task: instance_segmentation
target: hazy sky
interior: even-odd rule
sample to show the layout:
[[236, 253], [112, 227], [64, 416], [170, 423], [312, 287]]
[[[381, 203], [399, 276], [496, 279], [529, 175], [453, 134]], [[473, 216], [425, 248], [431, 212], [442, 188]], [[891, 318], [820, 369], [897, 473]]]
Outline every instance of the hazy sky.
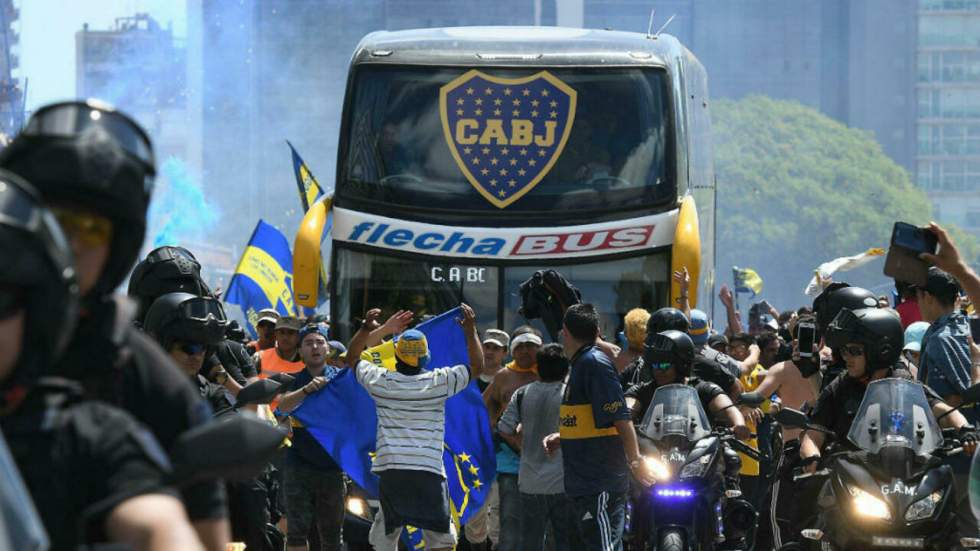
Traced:
[[21, 12], [19, 24], [20, 40], [20, 61], [19, 76], [28, 78], [27, 91], [27, 107], [30, 111], [37, 106], [54, 100], [75, 97], [75, 34], [87, 22], [92, 30], [103, 30], [111, 28], [115, 18], [133, 15], [137, 13], [148, 13], [165, 28], [171, 22], [177, 37], [186, 37], [185, 0], [16, 0]]

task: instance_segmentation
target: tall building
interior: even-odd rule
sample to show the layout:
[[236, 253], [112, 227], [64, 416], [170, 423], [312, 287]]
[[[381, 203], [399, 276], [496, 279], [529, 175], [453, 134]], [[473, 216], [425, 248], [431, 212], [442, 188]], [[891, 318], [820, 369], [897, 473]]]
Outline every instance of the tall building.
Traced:
[[18, 52], [19, 44], [19, 38], [14, 28], [19, 18], [19, 11], [14, 5], [12, 0], [0, 0], [0, 147], [6, 144], [8, 138], [14, 135], [20, 128], [24, 122], [25, 100], [22, 84], [14, 75], [19, 66]]
[[340, 120], [350, 58], [361, 37], [374, 30], [471, 25], [504, 25], [555, 24], [556, 8], [545, 0], [501, 0], [488, 9], [486, 3], [475, 0], [295, 0], [283, 3], [229, 2], [221, 0], [188, 0], [188, 44], [195, 57], [188, 61], [191, 105], [200, 126], [190, 132], [201, 140], [191, 147], [200, 149], [199, 167], [209, 198], [219, 201], [225, 212], [235, 212], [240, 223], [225, 224], [218, 239], [238, 244], [260, 217], [292, 236], [302, 216], [286, 139], [295, 146], [322, 185], [330, 188], [334, 180]]
[[129, 17], [117, 18], [112, 28], [104, 30], [91, 30], [87, 24], [76, 35], [76, 95], [80, 97], [97, 98], [108, 102], [134, 117], [148, 132], [153, 140], [157, 158], [163, 160], [170, 156], [185, 157], [187, 152], [186, 130], [188, 122], [186, 98], [186, 56], [184, 46], [175, 39], [171, 30], [163, 28], [153, 19], [144, 13]]
[[[739, 98], [753, 93], [801, 102], [851, 126], [872, 131], [886, 153], [910, 171], [914, 168], [915, 143], [914, 134], [915, 104], [914, 98], [915, 0], [739, 0], [663, 0], [651, 3], [638, 0], [585, 0], [585, 26], [639, 32], [656, 31], [671, 20], [665, 31], [677, 37], [705, 64], [709, 77], [709, 91], [714, 98]], [[656, 9], [651, 26], [650, 15]]]
[[933, 201], [939, 218], [965, 227], [975, 234], [980, 234], [980, 115], [980, 0], [919, 0], [917, 75], [918, 108], [917, 119], [918, 147], [916, 156], [918, 184], [925, 189]]

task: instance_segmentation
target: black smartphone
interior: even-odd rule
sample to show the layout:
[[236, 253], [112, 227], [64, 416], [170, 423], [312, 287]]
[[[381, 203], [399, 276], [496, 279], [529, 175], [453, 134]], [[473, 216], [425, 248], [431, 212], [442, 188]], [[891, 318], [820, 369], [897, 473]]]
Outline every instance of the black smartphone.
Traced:
[[973, 338], [974, 342], [980, 342], [980, 318], [970, 317], [969, 320], [972, 338]]
[[797, 325], [797, 337], [800, 357], [808, 358], [812, 357], [814, 353], [816, 336], [815, 325], [809, 322], [802, 322]]
[[891, 245], [901, 247], [916, 254], [925, 253], [935, 254], [938, 246], [938, 241], [936, 235], [929, 231], [904, 222], [896, 222], [894, 226], [891, 241]]
[[927, 277], [929, 264], [917, 257], [921, 253], [928, 253], [935, 254], [938, 245], [937, 237], [930, 231], [902, 222], [896, 222], [894, 226], [889, 249], [885, 260], [884, 274], [898, 281], [920, 286], [925, 286]]

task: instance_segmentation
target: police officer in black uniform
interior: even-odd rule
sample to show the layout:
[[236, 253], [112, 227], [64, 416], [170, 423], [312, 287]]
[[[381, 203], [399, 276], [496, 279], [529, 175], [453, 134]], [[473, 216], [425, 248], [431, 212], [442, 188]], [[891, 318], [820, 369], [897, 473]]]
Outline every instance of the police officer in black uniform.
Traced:
[[[112, 295], [136, 260], [145, 232], [147, 211], [155, 169], [151, 143], [143, 130], [132, 120], [104, 103], [88, 100], [52, 104], [36, 110], [18, 136], [0, 154], [0, 166], [29, 180], [53, 210], [72, 247], [82, 300], [82, 316], [62, 359], [56, 366], [56, 375], [82, 382], [88, 398], [100, 399], [123, 408], [148, 427], [166, 450], [171, 448], [180, 434], [211, 419], [211, 409], [158, 346], [132, 326], [132, 304]], [[182, 497], [193, 525], [208, 549], [223, 551], [229, 537], [224, 488], [218, 480], [208, 480], [182, 488]]]
[[195, 386], [217, 416], [232, 411], [236, 401], [226, 388], [209, 380], [204, 373], [206, 359], [217, 345], [223, 341], [227, 324], [221, 303], [214, 299], [183, 292], [166, 293], [154, 301], [148, 310], [144, 322], [144, 330], [158, 342]]
[[[813, 306], [818, 334], [825, 339], [831, 323], [842, 309], [856, 310], [877, 307], [878, 303], [876, 296], [867, 289], [851, 286], [845, 282], [831, 283], [823, 292], [814, 299]], [[820, 365], [819, 354], [809, 358], [794, 359], [794, 363], [798, 366], [802, 375], [806, 378], [812, 377], [819, 373], [823, 376], [820, 382], [820, 391], [825, 388], [842, 373], [846, 371], [846, 365], [838, 350], [831, 347], [832, 357], [830, 363], [824, 366]]]
[[[128, 293], [138, 304], [137, 322], [142, 325], [148, 310], [155, 300], [167, 293], [186, 292], [197, 296], [217, 298], [201, 276], [201, 265], [190, 251], [182, 247], [165, 246], [152, 250], [144, 259], [137, 263], [130, 278]], [[226, 382], [222, 383], [209, 376], [212, 381], [221, 383], [234, 395], [243, 387], [258, 378], [254, 364], [242, 343], [229, 338], [224, 338], [213, 347], [213, 354], [208, 357], [209, 372], [217, 370], [226, 372]], [[232, 330], [229, 323], [226, 333], [230, 334]]]
[[[741, 366], [739, 362], [724, 354], [707, 347], [695, 349], [692, 370], [700, 379], [714, 383], [731, 396], [737, 396], [742, 392], [738, 379], [741, 373]], [[649, 350], [651, 343], [662, 332], [672, 330], [688, 333], [690, 329], [690, 321], [680, 309], [665, 307], [654, 312], [648, 320], [646, 330], [645, 349]], [[646, 353], [626, 366], [620, 378], [625, 392], [637, 385], [651, 381], [653, 377], [653, 373], [646, 362]]]
[[[644, 364], [649, 366], [652, 376], [651, 380], [635, 385], [625, 392], [625, 397], [635, 422], [642, 420], [657, 388], [669, 384], [686, 384], [695, 388], [706, 413], [712, 416], [723, 415], [738, 437], [744, 439], [749, 437], [749, 431], [740, 412], [722, 388], [715, 383], [692, 376], [692, 367], [695, 360], [695, 346], [689, 335], [681, 331], [669, 330], [647, 339], [643, 356]], [[735, 468], [736, 477], [739, 469]]]
[[[837, 445], [847, 445], [847, 436], [870, 381], [890, 377], [914, 380], [911, 374], [899, 360], [904, 341], [904, 334], [898, 314], [892, 310], [874, 307], [856, 310], [842, 309], [828, 325], [827, 341], [843, 358], [845, 371], [823, 388], [811, 415], [811, 422], [833, 431]], [[807, 431], [801, 436], [800, 453], [802, 469], [814, 473], [820, 460], [825, 438], [823, 433]], [[965, 476], [956, 478], [959, 498], [957, 513], [964, 536], [975, 537], [977, 524], [970, 511]], [[960, 429], [960, 437], [966, 442], [976, 442], [976, 432], [959, 411], [955, 411], [939, 420], [943, 426]], [[923, 386], [933, 413], [938, 417], [953, 409], [928, 387]]]
[[[643, 361], [652, 370], [652, 379], [634, 386], [625, 393], [626, 402], [631, 411], [635, 424], [643, 419], [658, 387], [673, 384], [685, 384], [694, 387], [705, 412], [713, 419], [723, 417], [738, 438], [749, 439], [750, 432], [741, 413], [721, 387], [715, 383], [690, 376], [696, 355], [696, 348], [690, 336], [681, 331], [669, 330], [660, 333], [646, 340]], [[725, 467], [724, 477], [726, 488], [730, 490], [739, 490], [739, 473], [741, 461], [737, 453], [726, 446], [724, 451]], [[731, 548], [739, 550], [745, 541], [733, 542]], [[642, 518], [647, 515], [639, 514], [636, 518]]]
[[[686, 315], [680, 309], [669, 307], [664, 307], [653, 312], [647, 322], [646, 331], [645, 345], [649, 345], [649, 341], [656, 335], [664, 331], [673, 330], [684, 332], [688, 332], [690, 323]], [[644, 369], [644, 363], [641, 355], [625, 367], [620, 377], [624, 392], [635, 385], [652, 380], [652, 374], [649, 369]]]
[[80, 545], [111, 541], [130, 545], [132, 549], [201, 549], [181, 503], [165, 485], [169, 466], [165, 454], [152, 436], [128, 414], [106, 403], [80, 400], [81, 390], [75, 382], [49, 376], [69, 341], [78, 315], [78, 286], [67, 242], [52, 214], [42, 206], [38, 197], [22, 179], [0, 170], [0, 427], [9, 442], [10, 450], [35, 503], [54, 550], [75, 549]]
[[[177, 292], [165, 294], [155, 300], [148, 309], [144, 321], [144, 330], [156, 340], [190, 379], [218, 416], [235, 413], [235, 400], [225, 387], [212, 381], [206, 376], [207, 362], [212, 350], [224, 342], [228, 324], [221, 303], [212, 297]], [[228, 483], [229, 510], [234, 541], [245, 541], [248, 551], [262, 551], [274, 549], [272, 541], [284, 541], [276, 528], [269, 523], [273, 516], [269, 494], [273, 481], [267, 469], [266, 473], [258, 477]]]

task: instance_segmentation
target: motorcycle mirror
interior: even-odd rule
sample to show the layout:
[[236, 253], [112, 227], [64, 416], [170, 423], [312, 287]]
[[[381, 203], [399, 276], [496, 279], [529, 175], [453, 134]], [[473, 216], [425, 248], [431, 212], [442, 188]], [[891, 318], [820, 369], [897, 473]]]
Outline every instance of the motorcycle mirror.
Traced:
[[269, 378], [270, 379], [261, 379], [249, 384], [240, 390], [236, 399], [236, 407], [240, 407], [248, 404], [268, 404], [272, 402], [278, 394], [283, 385]]
[[800, 411], [790, 408], [782, 408], [774, 414], [774, 419], [785, 427], [792, 428], [805, 428], [808, 424], [809, 419], [807, 415]]
[[236, 415], [224, 420], [217, 420], [194, 428], [179, 436], [171, 452], [173, 467], [173, 479], [176, 485], [185, 485], [199, 480], [217, 478], [239, 480], [257, 476], [277, 452], [284, 437], [283, 433], [266, 422], [247, 415]]
[[296, 377], [288, 373], [283, 372], [279, 372], [272, 375], [266, 379], [271, 380], [278, 382], [285, 388], [289, 388]]
[[738, 404], [753, 408], [759, 407], [767, 399], [757, 392], [746, 392], [741, 394], [738, 400]]

